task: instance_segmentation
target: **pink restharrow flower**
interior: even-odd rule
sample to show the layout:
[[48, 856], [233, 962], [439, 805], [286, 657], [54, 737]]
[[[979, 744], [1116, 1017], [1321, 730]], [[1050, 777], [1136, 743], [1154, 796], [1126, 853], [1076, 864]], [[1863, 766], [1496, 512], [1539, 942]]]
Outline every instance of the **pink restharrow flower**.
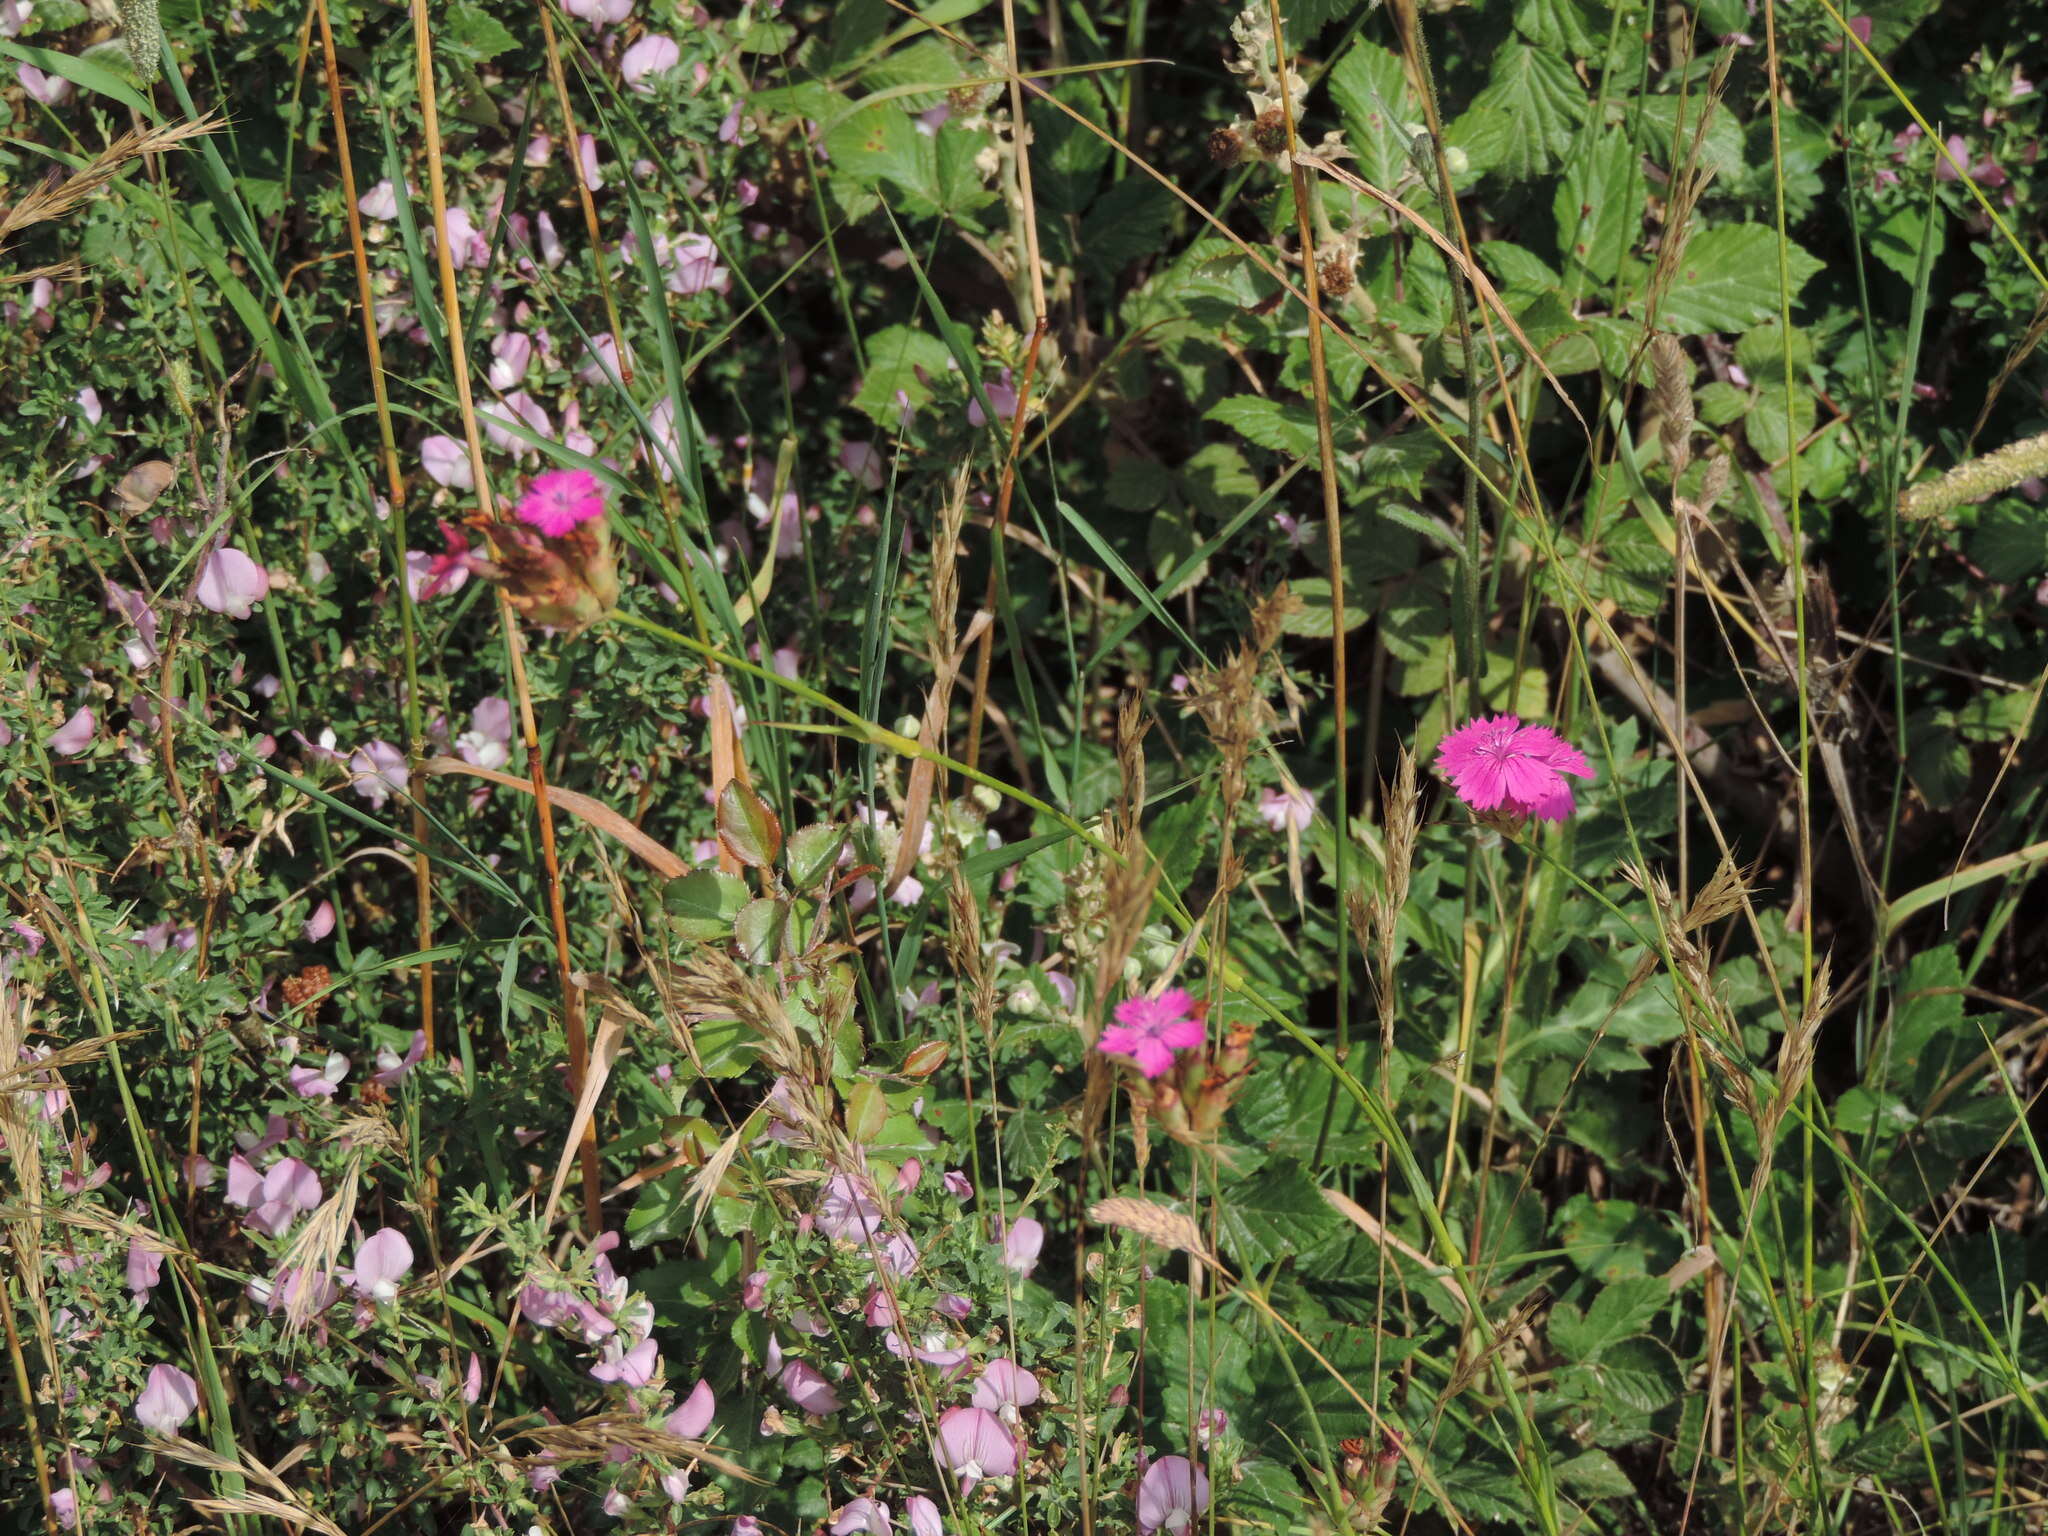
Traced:
[[409, 1243], [398, 1230], [386, 1227], [364, 1238], [356, 1250], [351, 1283], [358, 1294], [378, 1302], [393, 1302], [398, 1294], [398, 1284], [411, 1269], [414, 1257]]
[[517, 507], [517, 518], [550, 538], [562, 537], [580, 524], [603, 517], [605, 509], [602, 488], [594, 475], [585, 470], [547, 471], [535, 477]]
[[1191, 1529], [1195, 1520], [1210, 1504], [1210, 1489], [1207, 1475], [1183, 1456], [1168, 1455], [1153, 1463], [1140, 1481], [1136, 1502], [1139, 1528], [1143, 1536], [1162, 1531], [1179, 1536]]
[[603, 1357], [598, 1364], [590, 1368], [589, 1375], [596, 1380], [635, 1388], [650, 1385], [661, 1364], [658, 1346], [652, 1338], [645, 1338], [629, 1349], [623, 1347], [617, 1338], [607, 1341]]
[[862, 1532], [868, 1536], [891, 1536], [893, 1529], [888, 1505], [884, 1502], [864, 1496], [852, 1500], [838, 1511], [830, 1527], [831, 1536], [858, 1536]]
[[1115, 1008], [1115, 1024], [1104, 1030], [1097, 1047], [1102, 1053], [1129, 1057], [1147, 1079], [1156, 1078], [1170, 1069], [1177, 1051], [1201, 1046], [1206, 1030], [1194, 1000], [1184, 989], [1173, 988], [1155, 998], [1142, 996], [1127, 999]]
[[1515, 816], [1561, 821], [1575, 809], [1573, 794], [1563, 775], [1590, 779], [1594, 776], [1583, 754], [1547, 727], [1524, 725], [1516, 715], [1474, 719], [1445, 738], [1439, 749], [1438, 766], [1451, 781], [1461, 801], [1481, 812], [1500, 810]]
[[688, 1397], [665, 1419], [664, 1428], [667, 1433], [679, 1439], [692, 1440], [701, 1438], [714, 1419], [716, 1405], [715, 1396], [707, 1381], [700, 1379]]
[[1007, 1422], [1016, 1423], [1020, 1409], [1040, 1401], [1041, 1386], [1033, 1373], [1006, 1357], [990, 1361], [977, 1380], [970, 1397], [971, 1404], [994, 1413]]
[[1028, 1276], [1035, 1268], [1043, 1245], [1045, 1228], [1035, 1218], [1021, 1217], [1009, 1224], [1003, 1234], [1002, 1248], [1004, 1265], [1021, 1276]]
[[197, 1385], [193, 1377], [175, 1366], [160, 1363], [151, 1369], [142, 1392], [134, 1404], [135, 1417], [144, 1428], [166, 1435], [174, 1435], [196, 1410], [198, 1402]]
[[813, 1367], [801, 1360], [791, 1360], [785, 1364], [780, 1374], [780, 1383], [785, 1394], [804, 1412], [821, 1415], [837, 1412], [841, 1406], [841, 1400], [825, 1377]]
[[249, 618], [254, 604], [260, 602], [268, 595], [270, 583], [267, 571], [246, 553], [230, 545], [214, 551], [205, 561], [195, 591], [198, 602], [210, 611], [226, 614], [238, 620]]
[[1009, 1429], [993, 1414], [980, 1407], [951, 1407], [941, 1417], [937, 1432], [936, 1459], [941, 1467], [957, 1476], [963, 1496], [984, 1478], [1007, 1477], [1016, 1471], [1018, 1464], [1017, 1442]]

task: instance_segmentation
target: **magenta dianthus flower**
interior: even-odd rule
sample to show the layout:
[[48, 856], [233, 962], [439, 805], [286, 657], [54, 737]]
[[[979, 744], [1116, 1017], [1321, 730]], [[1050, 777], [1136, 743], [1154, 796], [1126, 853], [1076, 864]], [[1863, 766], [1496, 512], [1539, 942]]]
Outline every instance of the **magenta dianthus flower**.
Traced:
[[1114, 1009], [1116, 1024], [1104, 1030], [1097, 1047], [1103, 1053], [1129, 1057], [1147, 1079], [1156, 1078], [1171, 1068], [1176, 1052], [1202, 1045], [1206, 1031], [1195, 1000], [1183, 989], [1173, 988], [1156, 997], [1137, 996], [1125, 1000]]
[[1573, 791], [1563, 775], [1592, 779], [1593, 773], [1583, 754], [1547, 727], [1523, 724], [1515, 715], [1474, 719], [1445, 738], [1439, 749], [1438, 766], [1451, 781], [1459, 797], [1473, 809], [1560, 822], [1575, 810]]
[[556, 470], [542, 473], [534, 477], [517, 507], [517, 518], [551, 538], [561, 537], [580, 524], [602, 517], [605, 511], [603, 491], [595, 476], [586, 470]]

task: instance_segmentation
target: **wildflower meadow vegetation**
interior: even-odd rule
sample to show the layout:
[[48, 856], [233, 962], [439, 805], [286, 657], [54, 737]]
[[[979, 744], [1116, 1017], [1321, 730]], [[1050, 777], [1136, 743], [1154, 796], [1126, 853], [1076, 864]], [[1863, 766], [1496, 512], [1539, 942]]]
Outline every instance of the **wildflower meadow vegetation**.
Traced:
[[813, 1536], [2038, 1532], [2048, 1528], [2048, 941], [2047, 9], [1974, 0], [175, 0], [0, 0], [0, 1532]]

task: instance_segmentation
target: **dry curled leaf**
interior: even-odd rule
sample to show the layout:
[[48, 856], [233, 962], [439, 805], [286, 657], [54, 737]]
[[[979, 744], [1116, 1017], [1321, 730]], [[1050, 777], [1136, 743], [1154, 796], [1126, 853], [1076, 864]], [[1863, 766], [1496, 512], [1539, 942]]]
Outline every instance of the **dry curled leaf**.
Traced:
[[121, 511], [132, 516], [146, 513], [176, 479], [176, 469], [170, 462], [159, 459], [149, 459], [136, 464], [125, 473], [114, 489], [114, 498]]

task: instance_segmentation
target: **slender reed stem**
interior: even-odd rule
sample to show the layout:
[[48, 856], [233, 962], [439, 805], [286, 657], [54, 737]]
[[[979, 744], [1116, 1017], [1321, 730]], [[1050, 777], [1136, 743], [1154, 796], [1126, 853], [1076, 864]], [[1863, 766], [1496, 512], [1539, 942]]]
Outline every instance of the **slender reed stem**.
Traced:
[[[540, 832], [558, 972], [563, 992], [569, 1067], [567, 1089], [572, 1104], [579, 1098], [588, 1065], [588, 1042], [580, 990], [574, 982], [560, 882], [552, 810], [524, 664], [517, 617], [502, 588], [498, 589], [499, 612], [506, 639]], [[438, 275], [459, 408], [482, 521], [487, 527], [497, 519], [474, 403], [450, 241], [436, 239]], [[426, 0], [413, 0], [412, 17], [431, 208], [436, 232], [444, 230], [448, 206]], [[601, 1228], [600, 1180], [594, 1121], [586, 1126], [579, 1155], [586, 1229], [594, 1233]]]

